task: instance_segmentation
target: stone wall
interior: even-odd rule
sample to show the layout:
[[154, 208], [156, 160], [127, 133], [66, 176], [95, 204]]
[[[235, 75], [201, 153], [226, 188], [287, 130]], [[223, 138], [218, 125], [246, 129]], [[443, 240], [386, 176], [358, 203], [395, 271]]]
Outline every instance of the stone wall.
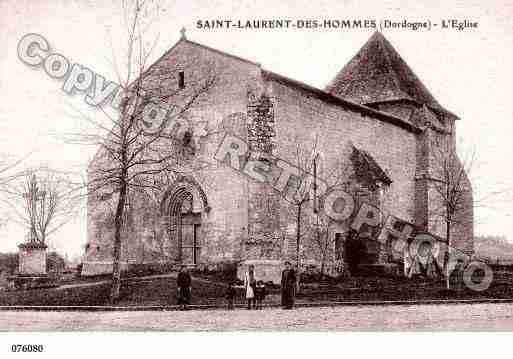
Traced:
[[24, 244], [19, 246], [19, 252], [18, 256], [19, 262], [19, 267], [18, 271], [20, 275], [43, 275], [47, 274], [47, 265], [46, 261], [47, 257], [46, 246], [42, 245], [34, 245], [30, 244]]
[[[241, 244], [248, 235], [248, 188], [247, 179], [239, 173], [214, 160], [214, 154], [226, 130], [245, 138], [247, 133], [246, 116], [248, 102], [247, 93], [255, 89], [260, 73], [259, 65], [233, 57], [225, 56], [214, 50], [186, 41], [181, 41], [146, 71], [146, 88], [158, 88], [157, 95], [170, 103], [181, 103], [186, 95], [177, 90], [177, 73], [182, 70], [185, 74], [185, 92], [190, 84], [199, 84], [202, 78], [215, 75], [215, 83], [207, 95], [201, 96], [183, 116], [191, 129], [196, 146], [196, 156], [186, 165], [201, 169], [189, 175], [200, 184], [208, 200], [210, 211], [202, 214], [201, 239], [201, 260], [216, 261], [239, 260], [242, 254]], [[162, 193], [154, 195], [157, 202], [150, 206], [147, 198], [135, 195], [131, 200], [131, 219], [123, 236], [122, 260], [125, 264], [165, 260], [174, 257], [172, 252], [177, 250], [176, 243], [172, 243], [165, 228], [165, 219], [159, 208], [163, 193], [174, 183], [171, 179], [162, 189]], [[112, 221], [116, 200], [116, 195], [106, 198], [90, 194], [88, 201], [88, 243], [84, 259], [84, 274], [97, 274], [111, 269], [114, 229]], [[89, 173], [97, 166], [101, 166], [102, 155], [100, 152], [89, 166]], [[165, 248], [160, 254], [154, 249]], [[163, 141], [162, 146], [170, 146]]]
[[[392, 113], [389, 117], [335, 99], [295, 82], [266, 76], [258, 65], [188, 41], [182, 40], [149, 69], [145, 76], [149, 88], [154, 88], [159, 97], [171, 103], [182, 104], [191, 88], [203, 78], [216, 75], [215, 85], [206, 95], [200, 96], [183, 116], [182, 128], [176, 132], [181, 137], [187, 130], [192, 139], [192, 155], [185, 160], [180, 170], [204, 192], [209, 208], [205, 209], [194, 194], [194, 211], [201, 213], [200, 244], [201, 248], [200, 263], [227, 262], [262, 261], [263, 270], [274, 278], [284, 259], [295, 260], [297, 207], [285, 200], [267, 184], [258, 183], [226, 165], [215, 160], [214, 155], [226, 132], [234, 134], [257, 149], [256, 155], [265, 157], [272, 155], [293, 164], [297, 163], [296, 153], [298, 146], [306, 153], [313, 150], [322, 157], [322, 165], [326, 174], [336, 167], [340, 169], [342, 180], [351, 190], [361, 194], [353, 168], [351, 155], [355, 147], [368, 153], [392, 181], [378, 198], [376, 192], [365, 194], [379, 206], [385, 217], [389, 214], [439, 233], [444, 230], [435, 226], [430, 211], [438, 203], [429, 187], [430, 142], [436, 131], [421, 131], [410, 126], [420, 124], [418, 109], [410, 104], [382, 104], [376, 108]], [[164, 194], [180, 182], [176, 176], [160, 182], [160, 190], [148, 195], [132, 193], [123, 240], [122, 253], [123, 265], [181, 260], [177, 254], [179, 245], [170, 234]], [[100, 193], [88, 196], [88, 242], [84, 263], [84, 274], [97, 274], [112, 269], [113, 217], [116, 195], [104, 199]], [[328, 229], [328, 253], [323, 253], [312, 240], [315, 216], [309, 202], [303, 209], [301, 221], [303, 225], [300, 253], [302, 263], [318, 263], [323, 254], [330, 267], [327, 271], [336, 271], [344, 257], [343, 243], [335, 243], [334, 238], [338, 232], [345, 239], [350, 221], [331, 224]], [[461, 214], [467, 223], [465, 229], [454, 234], [455, 242], [470, 249], [472, 245], [468, 238], [472, 231], [472, 211]], [[106, 160], [100, 151], [89, 167], [90, 172]], [[185, 72], [185, 88], [178, 91], [177, 72]], [[265, 133], [274, 135], [271, 142], [261, 141]], [[169, 142], [160, 141], [161, 150], [168, 150]], [[255, 126], [255, 119], [263, 120], [263, 126]], [[272, 112], [272, 122], [264, 118]]]
[[[383, 211], [413, 223], [415, 216], [415, 182], [417, 145], [416, 134], [375, 117], [366, 116], [348, 108], [328, 102], [297, 86], [279, 81], [271, 81], [270, 94], [275, 104], [277, 156], [293, 163], [297, 141], [305, 148], [313, 148], [317, 136], [319, 140], [317, 144], [317, 151], [322, 154], [324, 165], [327, 169], [337, 165], [346, 170], [348, 179], [353, 171], [350, 157], [353, 145], [368, 152], [386, 172], [392, 180], [382, 199], [381, 207]], [[347, 232], [347, 225], [340, 225], [330, 231], [334, 234], [338, 231]], [[304, 253], [305, 258], [318, 257], [310, 248], [309, 253]], [[292, 224], [292, 216], [288, 216], [287, 223], [283, 223], [282, 227], [286, 228]]]

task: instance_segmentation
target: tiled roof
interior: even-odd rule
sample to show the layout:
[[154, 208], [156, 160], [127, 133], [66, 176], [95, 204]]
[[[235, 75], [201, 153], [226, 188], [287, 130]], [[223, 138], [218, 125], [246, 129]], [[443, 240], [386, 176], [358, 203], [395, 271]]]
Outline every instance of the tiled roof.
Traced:
[[368, 152], [358, 148], [353, 145], [353, 151], [351, 157], [354, 167], [356, 174], [358, 178], [363, 179], [367, 181], [372, 185], [376, 184], [377, 182], [381, 182], [387, 185], [391, 185], [392, 181], [388, 175]]
[[332, 82], [327, 86], [326, 91], [334, 95], [363, 104], [402, 100], [409, 100], [420, 104], [424, 104], [435, 110], [450, 113], [440, 105], [389, 42], [380, 32], [375, 32], [348, 64], [340, 71]]
[[421, 132], [420, 128], [411, 123], [391, 114], [377, 110], [355, 102], [331, 94], [325, 91], [273, 72], [265, 70], [262, 70], [262, 75], [265, 80], [271, 79], [289, 86], [303, 90], [323, 100], [334, 104], [369, 117], [375, 118], [402, 128], [413, 133], [419, 133]]
[[147, 72], [162, 59], [168, 54], [172, 52], [181, 42], [188, 43], [193, 45], [219, 54], [228, 57], [260, 67], [262, 75], [266, 79], [271, 78], [278, 81], [304, 90], [316, 95], [324, 100], [343, 106], [351, 110], [362, 113], [364, 115], [379, 119], [393, 124], [414, 133], [419, 133], [420, 129], [407, 121], [391, 114], [370, 108], [358, 102], [354, 102], [349, 99], [342, 98], [326, 91], [314, 87], [301, 82], [273, 72], [262, 69], [260, 64], [208, 46], [186, 39], [181, 39], [173, 46], [153, 64], [145, 71]]
[[436, 130], [441, 131], [446, 131], [444, 124], [438, 116], [431, 110], [425, 105], [424, 105], [414, 110], [412, 114], [410, 119], [413, 124], [421, 128], [427, 126]]

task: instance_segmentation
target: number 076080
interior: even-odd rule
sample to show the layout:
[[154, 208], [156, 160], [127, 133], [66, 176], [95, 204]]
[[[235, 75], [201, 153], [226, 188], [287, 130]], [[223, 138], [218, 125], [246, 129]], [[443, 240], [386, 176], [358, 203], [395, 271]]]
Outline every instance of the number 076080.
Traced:
[[13, 344], [11, 347], [11, 351], [14, 352], [43, 352], [43, 345], [39, 344], [40, 345], [24, 344]]

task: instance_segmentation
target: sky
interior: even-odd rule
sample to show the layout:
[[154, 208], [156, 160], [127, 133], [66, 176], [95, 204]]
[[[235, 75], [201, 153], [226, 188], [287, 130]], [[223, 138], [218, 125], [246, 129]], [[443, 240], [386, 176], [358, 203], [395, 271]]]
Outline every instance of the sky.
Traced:
[[[513, 147], [510, 137], [513, 133], [511, 98], [513, 51], [513, 1], [382, 1], [344, 0], [306, 1], [187, 1], [161, 1], [162, 14], [153, 23], [147, 34], [149, 41], [159, 38], [151, 59], [156, 59], [179, 39], [181, 28], [185, 27], [189, 39], [259, 63], [264, 68], [320, 88], [324, 87], [361, 47], [376, 29], [198, 29], [197, 20], [268, 20], [273, 19], [306, 20], [374, 20], [379, 24], [383, 20], [438, 23], [429, 30], [381, 29], [384, 35], [441, 104], [461, 118], [457, 125], [458, 150], [462, 156], [474, 149], [478, 157], [470, 174], [476, 199], [490, 198], [475, 209], [475, 234], [504, 235], [513, 242], [513, 197], [509, 191], [513, 189]], [[0, 153], [27, 157], [23, 166], [44, 165], [59, 169], [83, 171], [96, 149], [65, 143], [66, 133], [82, 131], [84, 125], [77, 117], [77, 111], [93, 111], [83, 102], [84, 94], [67, 95], [62, 89], [62, 81], [50, 78], [41, 68], [30, 68], [17, 58], [17, 44], [26, 33], [38, 33], [49, 41], [52, 51], [62, 54], [73, 63], [80, 63], [111, 80], [116, 81], [113, 60], [121, 57], [124, 32], [122, 11], [119, 1], [0, 0], [0, 42], [4, 47], [0, 54]], [[50, 247], [71, 257], [81, 255], [87, 239], [85, 211], [50, 238]], [[0, 229], [0, 251], [13, 251], [24, 238], [24, 230], [15, 224], [11, 223]], [[478, 28], [441, 29], [441, 21], [451, 19], [478, 23]]]

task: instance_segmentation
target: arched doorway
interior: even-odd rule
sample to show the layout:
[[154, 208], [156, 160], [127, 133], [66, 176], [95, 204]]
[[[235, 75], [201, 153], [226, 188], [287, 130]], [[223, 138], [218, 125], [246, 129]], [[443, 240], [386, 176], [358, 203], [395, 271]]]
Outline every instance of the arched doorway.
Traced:
[[175, 255], [175, 260], [181, 263], [189, 265], [195, 265], [202, 262], [203, 233], [201, 230], [203, 213], [209, 211], [208, 205], [205, 194], [199, 186], [193, 179], [181, 178], [166, 192], [162, 205], [162, 211], [164, 216], [168, 218], [166, 222], [170, 240], [173, 244]]

